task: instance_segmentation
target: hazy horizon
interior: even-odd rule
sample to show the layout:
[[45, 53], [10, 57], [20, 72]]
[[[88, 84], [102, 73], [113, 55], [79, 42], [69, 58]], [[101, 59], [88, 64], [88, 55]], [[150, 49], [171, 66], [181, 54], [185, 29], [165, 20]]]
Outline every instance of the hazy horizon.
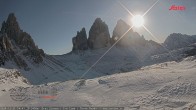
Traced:
[[[7, 19], [9, 13], [15, 13], [21, 29], [25, 31], [31, 35], [35, 42], [38, 47], [43, 49], [47, 54], [55, 55], [64, 54], [70, 52], [72, 48], [72, 39], [77, 33], [77, 31], [80, 31], [84, 26], [88, 35], [91, 26], [96, 18], [100, 18], [108, 25], [110, 33], [110, 37], [112, 36], [112, 32], [118, 20], [121, 19], [125, 21], [126, 23], [131, 24], [131, 17], [129, 13], [120, 5], [118, 1], [108, 0], [102, 0], [98, 1], [94, 0], [87, 0], [81, 1], [73, 0], [67, 1], [61, 0], [57, 1], [51, 0], [45, 0], [41, 1], [37, 0], [31, 1], [19, 0], [21, 1], [5, 0], [0, 0], [0, 14], [1, 12], [0, 21], [1, 23]], [[196, 35], [196, 25], [193, 23], [196, 22], [196, 1], [192, 0], [160, 0], [144, 17], [146, 27], [162, 42], [163, 42], [168, 35], [172, 33], [179, 33], [191, 35]], [[121, 0], [121, 3], [125, 5], [133, 14], [142, 14], [152, 6], [157, 0]], [[142, 28], [134, 28], [134, 32], [135, 31], [144, 36], [147, 40], [152, 39], [151, 35]], [[186, 7], [186, 10], [182, 11], [169, 11], [169, 8], [173, 5], [181, 5]]]

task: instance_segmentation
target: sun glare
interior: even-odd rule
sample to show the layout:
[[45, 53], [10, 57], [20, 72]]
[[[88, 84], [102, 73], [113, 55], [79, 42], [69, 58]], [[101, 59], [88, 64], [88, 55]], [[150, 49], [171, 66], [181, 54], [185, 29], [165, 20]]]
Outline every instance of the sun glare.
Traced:
[[138, 28], [142, 26], [144, 23], [144, 21], [143, 16], [139, 15], [134, 15], [136, 16], [133, 16], [132, 20], [131, 20], [133, 24], [133, 26]]

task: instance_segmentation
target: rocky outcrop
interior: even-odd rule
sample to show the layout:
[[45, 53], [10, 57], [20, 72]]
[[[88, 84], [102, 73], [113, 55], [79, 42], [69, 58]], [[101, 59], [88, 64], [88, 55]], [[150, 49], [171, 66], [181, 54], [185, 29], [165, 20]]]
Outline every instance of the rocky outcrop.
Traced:
[[[112, 34], [111, 42], [112, 44], [116, 42], [116, 41], [131, 27], [122, 20], [118, 20], [116, 25], [113, 31], [113, 36]], [[125, 36], [129, 35], [127, 33], [124, 37], [125, 39]], [[119, 42], [117, 45], [120, 44]]]
[[185, 35], [178, 33], [172, 33], [174, 34], [170, 34], [167, 38], [164, 43], [165, 47], [169, 49], [170, 50], [176, 49], [191, 45], [191, 44], [196, 43], [196, 36], [194, 36], [183, 34]]
[[27, 68], [28, 66], [23, 57], [25, 57], [35, 63], [39, 63], [43, 61], [44, 54], [45, 55], [43, 50], [38, 48], [35, 44], [32, 38], [28, 33], [24, 32], [20, 29], [19, 24], [14, 14], [12, 13], [8, 16], [7, 20], [2, 23], [2, 25], [0, 33], [0, 55], [1, 53], [0, 60], [1, 63], [2, 58], [4, 62], [10, 60], [14, 61], [20, 68]]
[[78, 34], [74, 37], [72, 39], [73, 46], [72, 51], [79, 50], [87, 50], [88, 49], [87, 38], [86, 32], [85, 28], [81, 28], [83, 29], [79, 32], [76, 33]]
[[145, 45], [146, 41], [143, 36], [140, 36], [137, 32], [133, 32], [133, 31], [129, 25], [122, 20], [119, 20], [118, 22], [117, 20], [117, 24], [114, 29], [111, 41], [112, 44], [119, 40], [119, 42], [115, 45], [120, 46], [126, 47], [130, 46], [141, 45]]
[[107, 24], [104, 24], [106, 23], [102, 21], [101, 18], [97, 18], [94, 22], [90, 29], [89, 33], [88, 44], [88, 45], [90, 49], [97, 49], [106, 47], [110, 45], [110, 36]]
[[36, 48], [35, 44], [33, 40], [29, 34], [25, 32], [21, 32], [17, 38], [17, 42], [16, 42], [19, 46], [21, 49], [29, 48], [27, 49], [31, 50]]
[[1, 32], [4, 33], [6, 33], [8, 37], [13, 39], [16, 40], [19, 35], [21, 30], [20, 29], [19, 25], [15, 16], [14, 13], [13, 13], [9, 14], [9, 15], [7, 19], [5, 23], [5, 20], [2, 24]]
[[1, 51], [2, 51], [6, 52], [4, 51], [8, 52], [13, 51], [13, 48], [11, 47], [13, 47], [10, 40], [7, 36], [7, 34], [3, 34], [0, 38], [0, 43]]
[[110, 46], [110, 36], [107, 24], [104, 23], [106, 22], [104, 22], [99, 18], [97, 18], [94, 22], [90, 29], [89, 34], [88, 40], [87, 37], [86, 32], [84, 27], [80, 32], [77, 32], [77, 35], [74, 37], [72, 39], [73, 46], [72, 51], [81, 50], [94, 49], [98, 49], [103, 48], [109, 46]]

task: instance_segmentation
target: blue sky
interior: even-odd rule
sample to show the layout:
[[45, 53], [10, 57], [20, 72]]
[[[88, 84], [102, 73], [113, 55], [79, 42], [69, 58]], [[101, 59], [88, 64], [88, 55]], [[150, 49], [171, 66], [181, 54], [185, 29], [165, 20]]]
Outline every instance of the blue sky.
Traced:
[[[48, 54], [64, 54], [72, 50], [72, 38], [77, 34], [75, 33], [83, 28], [81, 27], [85, 27], [88, 35], [89, 30], [93, 23], [96, 18], [99, 17], [107, 23], [112, 37], [112, 32], [116, 24], [117, 20], [122, 19], [131, 25], [131, 16], [122, 7], [117, 0], [0, 0], [0, 20], [1, 24], [4, 20], [6, 20], [9, 13], [14, 12], [20, 25], [21, 29], [25, 31], [31, 35], [38, 47], [43, 49]], [[196, 0], [160, 0], [144, 17], [145, 21], [145, 25], [162, 43], [168, 35], [172, 33], [181, 33], [185, 34], [196, 35]], [[157, 0], [119, 0], [134, 14], [142, 14]], [[186, 11], [169, 11], [170, 5], [182, 5], [186, 7]], [[149, 33], [142, 28], [134, 29], [136, 31], [147, 39], [153, 39]]]

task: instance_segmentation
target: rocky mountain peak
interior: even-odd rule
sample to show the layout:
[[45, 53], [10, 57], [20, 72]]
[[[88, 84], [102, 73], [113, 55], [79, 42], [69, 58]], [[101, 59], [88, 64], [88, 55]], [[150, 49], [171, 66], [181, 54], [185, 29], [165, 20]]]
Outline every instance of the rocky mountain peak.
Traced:
[[126, 22], [121, 19], [117, 21], [117, 23], [116, 27], [119, 26], [120, 27], [124, 27], [129, 28], [130, 27]]
[[11, 13], [10, 15], [9, 13], [7, 20], [2, 23], [2, 25], [0, 33], [0, 62], [3, 60], [6, 65], [6, 63], [5, 62], [10, 60], [15, 62], [20, 68], [27, 68], [28, 66], [26, 62], [23, 58], [24, 57], [29, 58], [29, 60], [31, 60], [36, 63], [39, 63], [43, 61], [44, 54], [43, 50], [38, 48], [35, 44], [32, 38], [28, 33], [24, 32], [20, 29], [19, 24], [17, 21], [17, 19], [14, 14], [15, 13]]
[[74, 37], [72, 39], [73, 46], [72, 51], [79, 50], [87, 50], [88, 49], [87, 38], [86, 32], [85, 28], [82, 28], [82, 30], [77, 32], [77, 35]]
[[96, 18], [96, 19], [91, 27], [89, 32], [88, 45], [90, 49], [97, 49], [107, 47], [109, 44], [110, 46], [110, 36], [108, 27], [106, 23], [101, 20], [101, 18]]
[[6, 23], [14, 24], [17, 23], [18, 25], [17, 20], [14, 13], [10, 13], [8, 16]]
[[111, 40], [112, 44], [116, 42], [114, 41], [117, 41], [127, 30], [131, 27], [129, 25], [124, 22], [124, 21], [120, 19], [121, 20], [118, 20], [116, 25], [113, 31], [112, 39]]
[[100, 19], [102, 18], [96, 18], [94, 22], [94, 23], [99, 24], [99, 23], [103, 23], [104, 22]]
[[130, 42], [135, 42], [137, 39], [137, 41], [140, 40], [144, 40], [142, 36], [140, 36], [137, 32], [133, 32], [132, 28], [131, 30], [128, 30], [132, 27], [129, 25], [124, 21], [120, 19], [121, 20], [118, 20], [116, 25], [113, 31], [113, 33], [111, 41], [112, 44], [116, 42], [119, 38], [123, 36], [123, 37], [117, 44], [117, 46], [128, 46], [132, 43]]
[[2, 24], [1, 32], [3, 33], [7, 33], [8, 37], [13, 37], [11, 38], [16, 39], [20, 33], [20, 28], [16, 18], [14, 14], [15, 13], [11, 13], [11, 15], [10, 13], [7, 19], [5, 23], [5, 20]]

